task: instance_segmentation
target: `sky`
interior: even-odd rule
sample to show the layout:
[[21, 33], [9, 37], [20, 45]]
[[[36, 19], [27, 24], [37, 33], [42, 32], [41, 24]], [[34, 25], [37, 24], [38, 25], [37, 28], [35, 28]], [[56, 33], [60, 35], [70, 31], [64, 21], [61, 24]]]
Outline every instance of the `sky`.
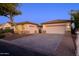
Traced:
[[[14, 21], [17, 22], [31, 21], [29, 22], [39, 23], [37, 24], [44, 22], [52, 20], [61, 19], [70, 19], [70, 10], [79, 10], [79, 4], [75, 3], [68, 3], [70, 4], [66, 3], [22, 3], [19, 8], [19, 9], [22, 13], [22, 14], [14, 17]], [[6, 17], [2, 16], [0, 16], [0, 23], [3, 24], [1, 23], [5, 23], [10, 20]]]

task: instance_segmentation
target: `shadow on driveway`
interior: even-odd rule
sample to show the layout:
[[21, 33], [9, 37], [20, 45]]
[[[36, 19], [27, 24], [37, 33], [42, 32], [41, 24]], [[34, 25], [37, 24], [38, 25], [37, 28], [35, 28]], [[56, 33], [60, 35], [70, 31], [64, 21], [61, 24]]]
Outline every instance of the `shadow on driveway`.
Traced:
[[32, 51], [31, 51], [27, 49], [22, 48], [11, 44], [3, 42], [0, 42], [0, 56], [46, 56], [46, 55]]

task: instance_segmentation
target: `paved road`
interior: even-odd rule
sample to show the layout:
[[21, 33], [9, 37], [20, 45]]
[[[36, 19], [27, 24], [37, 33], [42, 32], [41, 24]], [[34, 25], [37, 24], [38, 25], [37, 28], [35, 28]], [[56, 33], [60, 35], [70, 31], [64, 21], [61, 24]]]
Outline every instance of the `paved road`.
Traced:
[[17, 39], [11, 41], [9, 42], [19, 46], [29, 50], [32, 51], [34, 51], [41, 54], [46, 55], [50, 55], [48, 56], [55, 55], [76, 55], [74, 53], [74, 49], [72, 39], [64, 36], [64, 35], [55, 34], [57, 35], [53, 34], [38, 34], [30, 36]]

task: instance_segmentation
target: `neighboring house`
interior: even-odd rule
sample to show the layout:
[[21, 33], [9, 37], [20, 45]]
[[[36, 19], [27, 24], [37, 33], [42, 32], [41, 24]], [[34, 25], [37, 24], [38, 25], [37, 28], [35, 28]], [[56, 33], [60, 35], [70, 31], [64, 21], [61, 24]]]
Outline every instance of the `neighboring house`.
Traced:
[[71, 21], [69, 20], [52, 20], [54, 21], [50, 21], [42, 23], [42, 32], [45, 33], [60, 34], [63, 34], [68, 31], [71, 31]]
[[10, 22], [8, 22], [1, 25], [2, 30], [3, 29], [11, 29], [11, 27], [12, 27]]

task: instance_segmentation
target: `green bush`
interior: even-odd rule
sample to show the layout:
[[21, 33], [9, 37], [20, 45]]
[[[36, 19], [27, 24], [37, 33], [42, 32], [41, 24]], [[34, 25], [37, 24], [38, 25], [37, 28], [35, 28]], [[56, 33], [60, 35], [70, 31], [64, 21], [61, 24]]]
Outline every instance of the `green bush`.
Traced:
[[77, 31], [79, 28], [79, 21], [77, 20], [74, 21]]
[[6, 33], [11, 32], [11, 29], [5, 29], [4, 32]]

